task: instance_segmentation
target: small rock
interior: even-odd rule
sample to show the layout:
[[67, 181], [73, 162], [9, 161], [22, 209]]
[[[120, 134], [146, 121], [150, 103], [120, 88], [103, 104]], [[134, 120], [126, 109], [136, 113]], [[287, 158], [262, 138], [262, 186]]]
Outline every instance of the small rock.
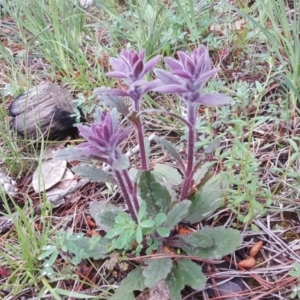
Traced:
[[5, 174], [1, 172], [0, 173], [0, 188], [3, 189], [4, 192], [10, 195], [14, 196], [18, 191], [17, 186], [16, 188], [16, 183], [12, 178]]
[[85, 8], [87, 8], [93, 4], [94, 0], [79, 0], [80, 5]]

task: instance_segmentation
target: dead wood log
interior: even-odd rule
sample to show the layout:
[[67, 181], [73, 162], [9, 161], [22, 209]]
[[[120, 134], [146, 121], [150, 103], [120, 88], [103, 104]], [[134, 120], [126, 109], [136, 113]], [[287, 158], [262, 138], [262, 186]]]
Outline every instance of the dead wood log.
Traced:
[[13, 117], [12, 122], [13, 127], [20, 135], [24, 137], [36, 139], [42, 135], [45, 139], [52, 140], [62, 138], [74, 133], [78, 130], [73, 125], [75, 121], [75, 118], [70, 116], [74, 110], [73, 98], [70, 93], [58, 85], [51, 83], [43, 83], [31, 88], [26, 92], [17, 97], [12, 103], [9, 108], [9, 115]]

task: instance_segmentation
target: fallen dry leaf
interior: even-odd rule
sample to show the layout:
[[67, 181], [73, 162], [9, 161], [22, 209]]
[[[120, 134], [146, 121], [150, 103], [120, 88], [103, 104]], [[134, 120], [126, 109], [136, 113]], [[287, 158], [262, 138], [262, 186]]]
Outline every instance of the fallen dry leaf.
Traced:
[[35, 171], [33, 175], [32, 181], [32, 185], [36, 193], [44, 191], [49, 189], [58, 183], [62, 178], [65, 172], [67, 162], [64, 160], [50, 160], [43, 162], [41, 166], [38, 167]]

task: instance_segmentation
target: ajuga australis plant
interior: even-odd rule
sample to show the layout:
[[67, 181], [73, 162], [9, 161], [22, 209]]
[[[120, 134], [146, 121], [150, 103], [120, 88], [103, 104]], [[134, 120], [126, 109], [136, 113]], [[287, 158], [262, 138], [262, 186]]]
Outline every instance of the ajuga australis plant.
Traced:
[[[72, 244], [74, 249], [85, 249], [86, 257], [105, 258], [112, 252], [130, 252], [138, 256], [149, 255], [143, 261], [144, 267], [137, 266], [124, 280], [111, 299], [133, 299], [133, 291], [153, 287], [161, 280], [166, 281], [172, 299], [181, 299], [180, 292], [186, 284], [196, 290], [204, 289], [206, 280], [200, 266], [188, 258], [186, 254], [203, 259], [219, 259], [235, 250], [241, 244], [241, 237], [238, 231], [220, 226], [212, 228], [207, 227], [184, 234], [178, 232], [178, 223], [195, 224], [210, 216], [216, 209], [223, 205], [220, 176], [216, 176], [209, 179], [205, 177], [209, 166], [203, 162], [195, 159], [196, 119], [199, 105], [224, 105], [230, 101], [225, 95], [216, 93], [206, 94], [201, 91], [208, 79], [217, 73], [220, 69], [212, 69], [209, 54], [203, 45], [188, 54], [178, 50], [178, 60], [168, 57], [164, 59], [170, 70], [153, 69], [161, 57], [157, 56], [146, 62], [145, 51], [122, 50], [119, 57], [109, 59], [113, 70], [105, 75], [122, 80], [128, 87], [126, 91], [99, 87], [94, 92], [101, 102], [112, 109], [108, 111], [98, 108], [95, 114], [95, 122], [89, 126], [78, 125], [79, 132], [87, 141], [77, 146], [59, 151], [55, 157], [60, 159], [88, 161], [97, 160], [110, 166], [111, 171], [107, 172], [92, 165], [80, 165], [73, 168], [74, 172], [93, 181], [111, 182], [118, 185], [129, 212], [120, 211], [119, 207], [109, 203], [93, 202], [90, 206], [90, 212], [99, 227], [106, 231], [106, 236], [89, 242], [86, 236], [84, 241], [78, 240]], [[149, 144], [145, 138], [142, 116], [150, 111], [141, 109], [142, 97], [150, 91], [173, 94], [180, 97], [187, 107], [187, 117], [161, 110], [156, 112], [170, 114], [183, 122], [187, 128], [187, 161], [185, 162], [174, 146], [165, 138], [159, 137], [155, 139], [178, 163], [176, 168], [158, 163], [153, 170], [149, 170]], [[134, 128], [139, 147], [140, 169], [130, 168], [130, 159], [121, 150], [119, 146]], [[152, 69], [158, 79], [148, 82], [145, 77]], [[132, 111], [127, 107], [124, 101], [124, 96], [132, 100]], [[96, 256], [90, 243], [98, 249]], [[120, 122], [119, 115], [123, 115], [125, 121]], [[194, 187], [198, 187], [197, 192], [190, 192]], [[177, 191], [172, 189], [172, 185], [177, 185]]]

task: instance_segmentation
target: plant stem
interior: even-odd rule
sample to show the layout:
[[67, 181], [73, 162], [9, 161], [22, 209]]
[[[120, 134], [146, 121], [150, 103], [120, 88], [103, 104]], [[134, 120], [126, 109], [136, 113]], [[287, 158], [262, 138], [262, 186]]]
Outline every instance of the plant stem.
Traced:
[[146, 153], [144, 138], [144, 132], [142, 124], [140, 117], [139, 118], [138, 116], [135, 124], [138, 137], [139, 149], [140, 153], [141, 165], [142, 170], [149, 170], [147, 158]]
[[133, 101], [134, 107], [136, 114], [134, 114], [134, 118], [129, 118], [129, 120], [133, 122], [136, 128], [137, 135], [138, 139], [139, 148], [141, 164], [141, 169], [144, 170], [149, 170], [144, 141], [144, 132], [143, 125], [141, 121], [141, 117], [138, 115], [140, 112], [141, 103], [142, 97], [142, 89], [139, 87], [133, 87], [130, 91], [130, 96]]
[[141, 121], [141, 118], [136, 110], [126, 117], [135, 125], [137, 136], [139, 147], [140, 156], [141, 164], [141, 169], [144, 170], [149, 170], [147, 158], [146, 153], [144, 138], [144, 134], [143, 125]]
[[187, 102], [188, 107], [188, 111], [187, 118], [191, 126], [188, 126], [187, 148], [187, 165], [186, 170], [184, 176], [184, 180], [181, 191], [180, 200], [183, 200], [187, 198], [189, 193], [189, 189], [190, 189], [193, 176], [194, 155], [195, 149], [195, 138], [196, 128], [195, 130], [196, 117], [198, 105], [190, 102]]
[[116, 177], [122, 192], [126, 203], [128, 207], [129, 212], [131, 216], [134, 221], [137, 221], [137, 214], [133, 206], [133, 202], [130, 193], [129, 195], [128, 190], [126, 187], [120, 171], [114, 170], [114, 173]]
[[122, 170], [122, 174], [130, 191], [130, 194], [132, 198], [133, 204], [134, 207], [136, 212], [140, 211], [139, 210], [139, 203], [137, 197], [137, 192], [133, 185], [131, 180], [130, 179], [129, 175], [128, 170]]

